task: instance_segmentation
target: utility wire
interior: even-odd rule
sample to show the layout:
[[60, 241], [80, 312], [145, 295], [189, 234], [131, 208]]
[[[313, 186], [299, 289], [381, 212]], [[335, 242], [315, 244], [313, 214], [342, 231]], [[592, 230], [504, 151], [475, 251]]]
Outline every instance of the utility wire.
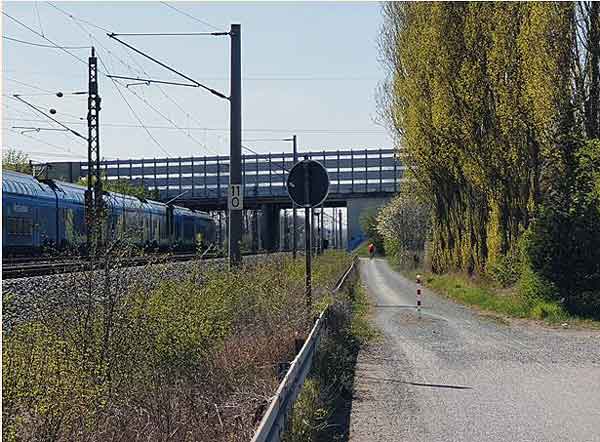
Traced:
[[24, 86], [44, 92], [49, 93], [53, 93], [50, 90], [41, 88], [37, 86], [33, 85], [17, 80], [8, 77], [4, 77], [4, 79], [15, 83], [20, 84]]
[[[113, 84], [115, 88], [132, 113], [139, 123], [144, 129], [148, 135], [159, 148], [169, 157], [171, 156], [170, 154], [162, 145], [151, 133], [148, 128], [144, 125], [142, 121], [125, 97], [118, 86], [117, 81], [109, 77]], [[99, 56], [98, 58], [106, 71], [106, 66], [103, 61]]]
[[[154, 106], [148, 102], [145, 98], [141, 97], [131, 89], [127, 88], [128, 91], [139, 99], [143, 102], [158, 114], [164, 119], [169, 122], [172, 126], [181, 131], [188, 137], [192, 140], [199, 145], [203, 144], [188, 133], [184, 132], [186, 131], [180, 127], [171, 119], [165, 115]], [[213, 151], [214, 154], [219, 154]]]
[[64, 151], [70, 153], [74, 153], [70, 151], [70, 150], [63, 147], [43, 140], [32, 136], [30, 135], [24, 134], [17, 130], [15, 130], [11, 128], [5, 128], [8, 130], [24, 137], [26, 137], [51, 147], [57, 148]]
[[209, 23], [190, 14], [177, 8], [174, 6], [166, 2], [161, 1], [160, 3], [181, 14], [189, 18], [205, 25], [209, 27], [218, 31], [220, 29], [219, 28]]
[[6, 13], [6, 12], [2, 11], [2, 14], [20, 25], [25, 28], [44, 39], [50, 43], [56, 48], [61, 50], [79, 61], [87, 66], [89, 63], [76, 55], [72, 53], [64, 47], [58, 44], [41, 34], [36, 31], [22, 22]]
[[70, 128], [56, 119], [48, 115], [40, 109], [39, 109], [35, 106], [22, 99], [17, 95], [13, 95], [17, 100], [25, 104], [39, 113], [50, 119], [59, 125], [78, 137], [83, 139], [88, 142], [88, 138], [80, 134], [76, 131]]
[[135, 52], [150, 60], [177, 75], [191, 82], [197, 86], [206, 90], [222, 99], [229, 100], [229, 97], [214, 89], [202, 84], [186, 75], [170, 67], [164, 63], [149, 55], [129, 44], [117, 38], [115, 33], [108, 33], [107, 35], [111, 38], [115, 40], [129, 48]]
[[[188, 118], [188, 123], [191, 116], [198, 124], [203, 124], [193, 116], [187, 111], [175, 100], [168, 94], [164, 90], [159, 84], [155, 84], [155, 85], [164, 97], [170, 101], [174, 105]], [[137, 65], [137, 66], [146, 76], [150, 76], [139, 63], [127, 52], [127, 54], [132, 62]], [[218, 153], [212, 149], [208, 148], [205, 143], [203, 148], [216, 155], [218, 155]], [[188, 137], [189, 135], [189, 128], [188, 130]]]
[[[95, 40], [103, 48], [111, 55], [115, 58], [124, 66], [130, 70], [138, 70], [147, 76], [150, 76], [137, 61], [127, 52], [125, 53], [128, 55], [132, 62], [136, 64], [138, 69], [136, 69], [116, 55], [114, 54], [103, 45], [90, 33], [89, 36]], [[158, 88], [165, 98], [169, 100], [189, 118], [190, 114], [184, 109], [159, 86], [157, 85]], [[80, 29], [80, 30], [86, 34], [88, 33], [77, 21], [86, 22], [66, 11], [56, 7], [57, 10], [71, 18]], [[144, 102], [148, 106], [165, 118], [177, 129], [183, 131], [185, 134], [185, 130], [176, 125], [175, 123], [166, 117], [149, 103], [134, 93], [134, 95]], [[194, 138], [188, 133], [186, 135], [200, 145], [199, 141]], [[204, 146], [205, 149], [211, 151], [213, 153], [219, 155], [214, 151]], [[112, 76], [111, 80], [114, 78], [119, 78], [116, 76]], [[97, 28], [105, 30], [102, 26]], [[121, 83], [113, 83], [117, 85]]]
[[[255, 132], [278, 133], [296, 133], [319, 134], [374, 134], [384, 133], [383, 131], [367, 130], [354, 130], [350, 129], [346, 130], [332, 129], [297, 129], [299, 128], [285, 129], [255, 128], [257, 129], [242, 129], [243, 132]], [[221, 128], [193, 126], [180, 127], [185, 130], [194, 130], [216, 132], [229, 132], [230, 128]], [[119, 123], [103, 122], [103, 126], [121, 128], [140, 128], [143, 126], [124, 123]], [[145, 126], [151, 129], [157, 129], [174, 130], [174, 128], [170, 126], [158, 125], [147, 125]], [[7, 119], [14, 121], [36, 121], [34, 120], [12, 119]], [[69, 124], [87, 124], [85, 123], [73, 121], [74, 122], [66, 122]]]
[[168, 33], [164, 32], [162, 33], [112, 33], [112, 35], [117, 36], [221, 36], [230, 35], [230, 32], [182, 32], [178, 33], [174, 32]]
[[[146, 132], [153, 142], [168, 156], [170, 156], [170, 154], [162, 145], [151, 133], [149, 130], [144, 124], [133, 108], [122, 93], [118, 86], [116, 81], [108, 76], [109, 72], [107, 67], [102, 58], [98, 57], [99, 60], [105, 71], [107, 71], [102, 73], [111, 80], [117, 91], [125, 103], [140, 125]], [[98, 41], [91, 33], [86, 32], [78, 22], [82, 22], [88, 24], [88, 25], [106, 32], [110, 32], [109, 30], [100, 26], [94, 24], [82, 19], [78, 18], [55, 5], [51, 2], [49, 2], [50, 5], [65, 15], [71, 18], [78, 26], [85, 33], [95, 40]], [[101, 43], [100, 45], [110, 54], [110, 50], [106, 49]]]
[[56, 157], [60, 157], [75, 158], [80, 159], [85, 157], [82, 155], [73, 154], [56, 152], [42, 152], [25, 150], [22, 148], [11, 148], [10, 146], [6, 146], [1, 149], [5, 151], [12, 150], [20, 150], [25, 152], [29, 155], [38, 155]]
[[48, 2], [48, 4], [70, 18], [84, 23], [90, 26], [100, 30], [104, 32], [112, 32], [106, 28], [103, 27], [78, 17], [76, 17], [52, 3], [53, 2]]
[[42, 36], [44, 33], [40, 17], [38, 6], [38, 1], [36, 0], [34, 3], [34, 8], [37, 16], [38, 22]]
[[89, 46], [63, 46], [59, 47], [55, 45], [51, 45], [41, 44], [30, 42], [3, 35], [2, 37], [5, 39], [16, 42], [33, 46], [46, 48], [61, 49], [89, 49]]
[[[124, 66], [129, 69], [134, 71], [137, 70], [116, 55], [96, 38], [93, 34], [84, 28], [80, 23], [83, 23], [108, 33], [111, 33], [108, 29], [101, 26], [96, 25], [78, 17], [77, 17], [63, 9], [62, 9], [50, 2], [48, 3], [64, 15], [70, 18], [77, 27], [87, 36], [110, 55], [112, 56]], [[125, 54], [129, 54], [126, 50]]]

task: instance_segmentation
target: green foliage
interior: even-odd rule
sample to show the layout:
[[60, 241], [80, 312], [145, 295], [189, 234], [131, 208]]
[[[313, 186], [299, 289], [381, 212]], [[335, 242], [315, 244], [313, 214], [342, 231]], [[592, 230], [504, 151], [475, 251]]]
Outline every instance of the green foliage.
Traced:
[[[519, 277], [529, 299], [544, 297], [551, 291], [554, 300], [565, 299], [565, 307], [572, 312], [596, 314], [600, 312], [598, 268], [599, 219], [598, 144], [584, 139], [597, 137], [600, 126], [599, 108], [600, 75], [587, 73], [600, 71], [600, 32], [596, 32], [600, 18], [600, 7], [568, 3], [431, 3], [391, 2], [383, 4], [384, 24], [380, 40], [381, 54], [389, 73], [389, 81], [379, 91], [379, 112], [395, 136], [399, 158], [406, 164], [415, 197], [431, 206], [431, 229], [427, 245], [429, 266], [436, 273], [456, 271], [490, 276], [503, 285], [512, 285]], [[385, 246], [393, 255], [402, 255], [392, 228]], [[520, 239], [526, 231], [531, 233], [524, 259], [520, 249]]]
[[556, 299], [558, 296], [558, 290], [554, 284], [540, 275], [540, 274], [533, 270], [531, 264], [527, 261], [525, 261], [522, 266], [518, 283], [518, 289], [520, 294], [526, 299], [532, 302], [543, 300]]
[[290, 426], [284, 440], [288, 442], [300, 441], [305, 442], [325, 440], [343, 440], [345, 428], [341, 428], [335, 420], [336, 413], [346, 411], [352, 398], [355, 365], [359, 348], [379, 335], [368, 321], [368, 303], [366, 291], [358, 285], [351, 284], [346, 295], [339, 296], [329, 310], [328, 323], [328, 332], [321, 341], [310, 376], [306, 382], [293, 409]]
[[[442, 275], [428, 274], [424, 280], [426, 285], [447, 296], [464, 304], [476, 306], [486, 311], [503, 314], [508, 316], [543, 320], [552, 323], [566, 320], [570, 318], [561, 305], [556, 302], [542, 299], [538, 297], [536, 292], [539, 282], [533, 279], [527, 279], [526, 284], [533, 285], [528, 289], [535, 294], [528, 297], [522, 286], [517, 290], [498, 290], [494, 285], [487, 283], [483, 280], [473, 280], [459, 274], [452, 274]], [[546, 285], [539, 285], [543, 289]]]
[[531, 233], [526, 243], [525, 250], [532, 271], [551, 284], [557, 289], [547, 297], [556, 300], [563, 300], [565, 306], [570, 312], [600, 318], [600, 197], [598, 190], [600, 163], [600, 141], [593, 141], [578, 150], [575, 156], [576, 164], [575, 173], [570, 184], [563, 191], [553, 195], [548, 204], [540, 209], [539, 215], [530, 227]]
[[417, 265], [421, 262], [426, 240], [430, 230], [431, 211], [429, 205], [419, 202], [418, 198], [410, 189], [409, 185], [402, 185], [399, 194], [384, 207], [379, 212], [377, 220], [377, 229], [384, 242], [388, 256], [404, 265]]
[[504, 256], [499, 256], [495, 261], [488, 264], [486, 271], [488, 275], [502, 287], [509, 287], [514, 285], [519, 279], [521, 272], [521, 262], [520, 255], [512, 250], [510, 253]]
[[378, 229], [378, 214], [380, 210], [379, 208], [373, 208], [365, 210], [361, 213], [360, 218], [360, 224], [362, 229], [365, 233], [367, 237], [369, 242], [371, 242], [375, 245], [377, 254], [384, 254], [384, 242], [382, 237]]
[[[126, 179], [112, 180], [103, 179], [102, 183], [102, 187], [104, 191], [112, 192], [136, 197], [144, 199], [159, 200], [159, 193], [157, 189], [149, 190], [142, 186], [138, 186], [132, 185], [130, 181]], [[87, 186], [87, 178], [82, 178], [76, 183], [82, 186]]]
[[284, 442], [305, 442], [315, 440], [319, 430], [319, 426], [327, 416], [327, 411], [320, 396], [320, 385], [317, 379], [307, 378], [294, 405], [293, 412], [289, 428], [284, 438]]
[[[40, 312], [40, 318], [11, 323], [3, 335], [3, 438], [9, 440], [90, 440], [120, 437], [129, 440], [142, 433], [152, 440], [168, 440], [175, 432], [188, 435], [181, 440], [232, 440], [235, 436], [247, 441], [252, 431], [257, 397], [270, 397], [276, 387], [275, 368], [278, 362], [293, 358], [294, 338], [307, 332], [310, 318], [322, 307], [335, 301], [329, 292], [350, 262], [350, 256], [342, 252], [328, 252], [314, 259], [313, 311], [308, 313], [304, 296], [304, 260], [287, 257], [266, 258], [233, 272], [224, 271], [221, 266], [200, 262], [174, 277], [166, 277], [159, 266], [150, 266], [142, 272], [143, 279], [125, 284], [117, 273], [106, 273], [101, 280], [89, 284], [93, 291], [99, 284], [100, 292], [68, 293], [69, 304], [50, 304], [51, 311]], [[7, 293], [2, 302], [6, 311], [13, 311], [14, 297]], [[28, 307], [18, 303], [22, 311]], [[40, 307], [29, 306], [34, 311]]]
[[498, 295], [490, 285], [480, 282], [474, 282], [463, 276], [458, 274], [450, 274], [446, 275], [428, 275], [425, 279], [426, 285], [458, 301], [466, 304], [480, 307], [486, 310], [517, 317], [528, 317], [530, 308], [529, 304], [526, 300], [514, 293], [510, 293]]
[[3, 149], [2, 160], [2, 170], [10, 170], [27, 174], [31, 174], [32, 172], [29, 155], [27, 153], [11, 148]]
[[369, 257], [370, 255], [368, 251], [368, 247], [369, 243], [370, 242], [366, 241], [362, 243], [353, 251], [353, 255], [354, 254], [360, 257]]
[[561, 306], [555, 303], [542, 301], [534, 305], [531, 310], [530, 317], [540, 320], [544, 320], [551, 323], [557, 323], [568, 319], [568, 315]]

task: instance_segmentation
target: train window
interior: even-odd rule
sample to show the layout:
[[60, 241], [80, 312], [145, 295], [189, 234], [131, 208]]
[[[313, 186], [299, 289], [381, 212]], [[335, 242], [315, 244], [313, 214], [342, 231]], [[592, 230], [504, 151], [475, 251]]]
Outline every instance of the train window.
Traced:
[[27, 218], [9, 217], [7, 219], [7, 231], [9, 235], [20, 236], [32, 236], [33, 227], [32, 220]]

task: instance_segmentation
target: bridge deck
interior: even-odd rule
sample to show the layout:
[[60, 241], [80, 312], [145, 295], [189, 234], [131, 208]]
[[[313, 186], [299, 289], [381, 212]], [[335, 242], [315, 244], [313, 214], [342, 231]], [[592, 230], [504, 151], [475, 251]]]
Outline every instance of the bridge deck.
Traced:
[[[206, 156], [201, 157], [137, 159], [102, 161], [102, 167], [108, 180], [128, 180], [134, 185], [141, 185], [151, 190], [158, 189], [161, 200], [167, 200], [186, 192], [178, 200], [179, 204], [202, 207], [207, 206], [221, 207], [226, 199], [229, 180], [229, 156]], [[333, 203], [339, 200], [356, 197], [366, 197], [391, 194], [397, 191], [405, 168], [395, 159], [393, 149], [367, 149], [363, 150], [323, 151], [302, 152], [297, 155], [300, 160], [306, 157], [319, 161], [327, 168], [330, 180], [330, 195], [328, 199]], [[288, 198], [285, 185], [289, 171], [293, 165], [293, 154], [285, 152], [242, 156], [242, 178], [245, 202], [255, 204], [261, 201], [269, 202], [287, 202]], [[87, 162], [82, 162], [78, 165], [82, 175], [87, 174]]]

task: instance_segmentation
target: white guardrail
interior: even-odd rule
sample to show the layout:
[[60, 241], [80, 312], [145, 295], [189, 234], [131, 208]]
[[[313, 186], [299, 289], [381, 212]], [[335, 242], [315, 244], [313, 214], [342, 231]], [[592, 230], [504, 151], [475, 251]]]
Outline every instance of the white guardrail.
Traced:
[[[290, 410], [298, 395], [311, 368], [325, 325], [325, 320], [327, 312], [327, 308], [322, 311], [300, 351], [292, 362], [289, 369], [280, 384], [274, 397], [260, 423], [253, 437], [251, 442], [279, 442], [283, 436]], [[333, 292], [337, 292], [343, 285], [355, 267], [357, 262], [356, 256], [349, 267], [339, 280]]]

